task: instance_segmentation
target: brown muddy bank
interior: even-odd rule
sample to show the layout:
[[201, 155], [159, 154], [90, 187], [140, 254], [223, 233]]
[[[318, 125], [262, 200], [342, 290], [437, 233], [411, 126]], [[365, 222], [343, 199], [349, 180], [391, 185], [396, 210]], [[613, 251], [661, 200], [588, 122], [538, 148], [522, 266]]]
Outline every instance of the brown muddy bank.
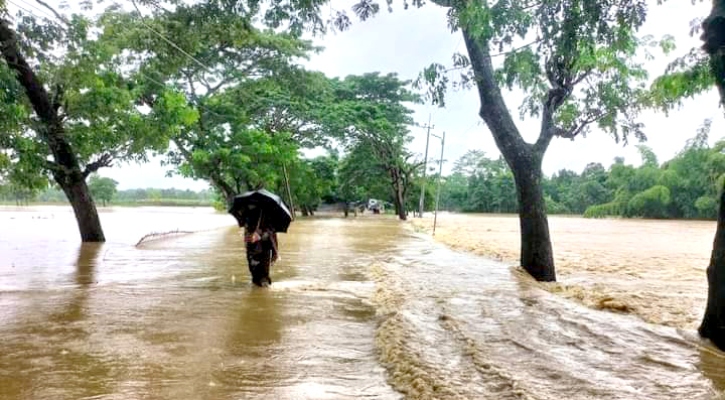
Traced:
[[[550, 216], [549, 220], [554, 249], [555, 260], [559, 282], [555, 284], [539, 284], [543, 288], [591, 307], [635, 314], [649, 322], [675, 327], [692, 329], [696, 328], [704, 311], [707, 289], [705, 270], [708, 263], [716, 223], [708, 221], [671, 221], [604, 219], [588, 219], [573, 217]], [[452, 247], [499, 260], [511, 265], [518, 265], [520, 242], [518, 217], [512, 215], [456, 214], [441, 213], [438, 217], [435, 239]], [[431, 232], [432, 216], [421, 219], [410, 219], [416, 229]]]

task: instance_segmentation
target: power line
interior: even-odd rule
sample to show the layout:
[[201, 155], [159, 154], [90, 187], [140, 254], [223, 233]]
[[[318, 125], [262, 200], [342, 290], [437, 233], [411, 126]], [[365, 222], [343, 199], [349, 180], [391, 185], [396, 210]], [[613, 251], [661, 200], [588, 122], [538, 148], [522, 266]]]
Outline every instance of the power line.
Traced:
[[461, 135], [464, 135], [474, 128], [475, 126], [479, 126], [481, 123], [481, 121], [475, 121], [471, 126], [461, 133]]
[[46, 13], [52, 14], [54, 16], [50, 18], [50, 20], [57, 19], [61, 21], [66, 25], [70, 26], [70, 22], [62, 15], [59, 13], [49, 5], [41, 0], [35, 0], [42, 8], [38, 7], [38, 6], [31, 3], [22, 2], [27, 6], [39, 11], [44, 15], [50, 15]]
[[208, 72], [212, 72], [210, 68], [193, 56], [184, 50], [175, 43], [154, 29], [149, 25], [145, 22], [145, 18], [136, 4], [135, 0], [131, 0], [134, 7], [139, 14], [141, 22], [146, 28], [158, 36], [165, 41], [174, 48], [192, 60]]
[[[12, 5], [30, 15], [34, 16], [35, 18], [48, 20], [53, 21], [55, 18], [50, 17], [44, 13], [43, 16], [38, 15], [32, 11], [27, 8], [20, 5], [16, 3], [11, 0], [6, 0], [8, 3]], [[23, 4], [26, 6], [30, 6], [29, 4], [25, 3]]]

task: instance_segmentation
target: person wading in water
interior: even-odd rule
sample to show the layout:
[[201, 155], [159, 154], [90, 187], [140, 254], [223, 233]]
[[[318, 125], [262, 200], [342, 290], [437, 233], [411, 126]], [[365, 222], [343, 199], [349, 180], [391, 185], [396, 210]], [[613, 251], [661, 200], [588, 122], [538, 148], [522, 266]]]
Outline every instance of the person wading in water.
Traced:
[[264, 224], [264, 214], [262, 210], [254, 205], [249, 205], [247, 210], [243, 212], [244, 237], [248, 264], [252, 279], [253, 284], [263, 287], [268, 286], [272, 283], [269, 273], [272, 265], [279, 260], [277, 234], [274, 229]]

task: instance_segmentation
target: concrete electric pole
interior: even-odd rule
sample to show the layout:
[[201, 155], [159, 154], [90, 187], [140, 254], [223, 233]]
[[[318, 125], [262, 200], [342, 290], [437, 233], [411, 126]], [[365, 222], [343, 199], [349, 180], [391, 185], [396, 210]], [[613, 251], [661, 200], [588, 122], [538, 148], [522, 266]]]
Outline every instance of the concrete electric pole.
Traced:
[[429, 146], [430, 134], [430, 130], [435, 127], [430, 125], [431, 120], [431, 116], [429, 113], [429, 121], [427, 125], [422, 127], [427, 128], [427, 132], [424, 162], [421, 185], [421, 191], [419, 205], [419, 210], [418, 217], [422, 218], [424, 210], [425, 192], [425, 187], [426, 183], [425, 181], [427, 165], [428, 150]]
[[434, 221], [433, 225], [432, 236], [434, 236], [436, 227], [437, 219], [437, 214], [439, 206], [440, 193], [442, 172], [442, 166], [444, 153], [445, 133], [444, 131], [441, 138], [440, 136], [441, 142], [441, 154], [439, 164], [440, 162], [439, 171], [435, 207]]

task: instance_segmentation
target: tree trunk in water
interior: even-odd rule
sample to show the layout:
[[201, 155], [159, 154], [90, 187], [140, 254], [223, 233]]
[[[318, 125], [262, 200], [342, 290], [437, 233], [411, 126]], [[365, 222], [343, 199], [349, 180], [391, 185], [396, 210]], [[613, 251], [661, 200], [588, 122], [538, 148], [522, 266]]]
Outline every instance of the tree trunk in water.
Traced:
[[83, 242], [104, 242], [105, 238], [95, 204], [85, 181], [88, 175], [104, 165], [100, 162], [95, 162], [89, 165], [82, 171], [77, 157], [66, 137], [62, 118], [59, 114], [62, 90], [58, 87], [52, 99], [41, 82], [20, 52], [17, 42], [15, 33], [10, 27], [8, 21], [4, 20], [0, 22], [0, 51], [8, 66], [15, 71], [17, 80], [23, 87], [27, 96], [43, 126], [37, 133], [42, 137], [47, 144], [55, 162], [49, 163], [55, 180], [62, 188], [73, 208], [81, 236]]
[[545, 203], [541, 182], [542, 174], [540, 162], [520, 162], [512, 168], [517, 188], [521, 238], [521, 264], [526, 271], [538, 281], [555, 281], [556, 279], [551, 242]]
[[69, 176], [59, 182], [60, 187], [66, 195], [73, 209], [81, 236], [83, 242], [104, 242], [105, 240], [97, 210], [85, 180], [80, 172], [75, 177]]
[[301, 211], [303, 216], [309, 216], [309, 214], [308, 210], [306, 206], [302, 205], [303, 206], [300, 206]]
[[[708, 297], [706, 309], [701, 325], [698, 330], [699, 334], [703, 337], [711, 340], [719, 348], [725, 351], [725, 188], [721, 188], [720, 201], [717, 226], [712, 250], [710, 263], [707, 269], [708, 288]], [[703, 33], [701, 38], [705, 43], [702, 48], [710, 55], [710, 66], [720, 94], [722, 104], [725, 105], [725, 0], [715, 0], [713, 4], [713, 8], [710, 15], [703, 23]]]
[[393, 192], [395, 212], [399, 219], [404, 221], [408, 219], [405, 211], [405, 197], [403, 187], [404, 183], [401, 177], [400, 170], [396, 167], [391, 167], [390, 172]]
[[720, 197], [720, 202], [718, 220], [710, 263], [707, 269], [707, 275], [709, 288], [707, 305], [704, 317], [698, 331], [701, 336], [710, 340], [719, 348], [725, 350], [725, 191], [724, 189]]
[[521, 266], [538, 281], [556, 281], [555, 268], [541, 181], [541, 164], [545, 152], [553, 136], [554, 128], [553, 118], [556, 110], [564, 101], [566, 93], [551, 89], [542, 108], [542, 123], [539, 138], [535, 144], [526, 143], [520, 134], [504, 100], [498, 83], [496, 79], [488, 42], [471, 34], [465, 26], [461, 29], [473, 71], [475, 75], [480, 104], [479, 114], [485, 122], [495, 141], [515, 177], [518, 198], [521, 235]]
[[406, 221], [408, 216], [408, 215], [405, 208], [404, 203], [402, 200], [403, 199], [398, 199], [398, 201], [400, 204], [399, 210], [400, 210], [398, 214], [399, 220]]

